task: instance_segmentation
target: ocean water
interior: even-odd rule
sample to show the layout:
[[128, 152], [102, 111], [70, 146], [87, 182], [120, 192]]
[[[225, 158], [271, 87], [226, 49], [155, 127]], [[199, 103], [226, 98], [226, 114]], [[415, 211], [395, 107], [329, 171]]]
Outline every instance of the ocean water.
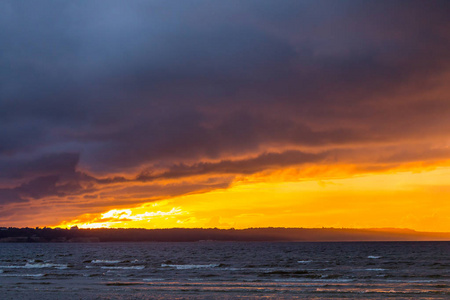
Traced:
[[335, 243], [209, 242], [191, 243], [58, 243], [0, 244], [0, 299], [237, 299], [329, 299], [340, 298], [381, 299], [388, 298], [411, 299], [450, 299], [450, 242], [363, 242]]

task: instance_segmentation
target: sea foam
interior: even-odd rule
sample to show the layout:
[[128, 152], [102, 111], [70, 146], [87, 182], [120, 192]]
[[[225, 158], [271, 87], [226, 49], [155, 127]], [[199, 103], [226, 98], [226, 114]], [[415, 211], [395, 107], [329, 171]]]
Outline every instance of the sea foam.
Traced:
[[297, 263], [304, 264], [308, 264], [312, 262], [312, 260], [300, 260], [298, 261], [297, 262]]
[[187, 264], [183, 265], [171, 264], [161, 264], [161, 267], [166, 267], [175, 268], [179, 270], [193, 269], [208, 268], [214, 268], [219, 266], [221, 264], [205, 264], [199, 265]]
[[46, 275], [47, 274], [1, 274], [0, 276], [5, 277], [42, 277]]
[[92, 260], [91, 263], [96, 264], [116, 264], [122, 262], [119, 260]]
[[141, 270], [145, 268], [145, 266], [141, 265], [137, 266], [102, 266], [101, 269], [118, 270], [122, 269], [123, 270]]
[[68, 267], [66, 264], [62, 264], [46, 263], [38, 263], [34, 264], [30, 263], [28, 263], [22, 266], [12, 265], [0, 266], [1, 268], [12, 269], [27, 269], [46, 268], [65, 269], [69, 268]]

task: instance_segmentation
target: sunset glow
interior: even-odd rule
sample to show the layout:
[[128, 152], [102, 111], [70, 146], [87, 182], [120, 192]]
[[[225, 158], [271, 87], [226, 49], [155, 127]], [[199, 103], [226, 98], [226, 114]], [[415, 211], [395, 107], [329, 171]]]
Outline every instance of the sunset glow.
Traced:
[[[450, 167], [433, 167], [428, 170], [399, 171], [336, 177], [323, 177], [300, 180], [293, 175], [297, 170], [288, 170], [278, 171], [263, 178], [243, 178], [235, 183], [229, 188], [198, 194], [175, 197], [126, 209], [113, 209], [95, 216], [83, 216], [79, 219], [56, 224], [61, 227], [76, 226], [82, 228], [169, 228], [173, 227], [182, 228], [237, 228], [262, 227], [303, 227], [318, 228], [322, 227], [349, 228], [412, 228], [422, 231], [450, 231], [450, 209], [447, 184], [450, 177]], [[285, 176], [294, 176], [290, 181]]]
[[0, 62], [0, 227], [161, 228], [335, 227], [340, 228], [407, 228], [420, 231], [450, 231], [450, 13], [448, 1], [407, 1], [318, 1], [199, 1], [194, 4], [183, 1], [84, 2], [61, 1], [56, 5], [21, 4], [15, 1], [0, 2], [0, 34], [3, 38]]

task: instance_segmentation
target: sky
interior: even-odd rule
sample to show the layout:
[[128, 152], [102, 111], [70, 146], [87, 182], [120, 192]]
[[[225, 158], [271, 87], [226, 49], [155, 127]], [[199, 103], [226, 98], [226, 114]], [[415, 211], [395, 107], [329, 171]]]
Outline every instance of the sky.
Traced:
[[323, 1], [265, 1], [18, 1], [0, 1], [0, 226], [122, 227], [147, 228], [194, 227], [242, 228], [259, 227], [409, 228], [422, 231], [450, 231], [450, 1]]

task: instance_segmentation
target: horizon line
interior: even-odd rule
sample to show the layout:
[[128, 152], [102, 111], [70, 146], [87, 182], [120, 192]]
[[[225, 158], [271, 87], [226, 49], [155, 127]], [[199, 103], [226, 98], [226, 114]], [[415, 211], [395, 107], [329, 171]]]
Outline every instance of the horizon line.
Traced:
[[46, 226], [42, 227], [38, 226], [34, 227], [28, 227], [0, 226], [0, 229], [7, 229], [11, 228], [18, 229], [55, 229], [68, 230], [72, 229], [85, 230], [116, 229], [127, 230], [169, 230], [173, 229], [184, 230], [212, 230], [210, 229], [219, 230], [238, 230], [261, 229], [292, 229], [315, 230], [359, 230], [380, 231], [384, 231], [391, 232], [395, 231], [417, 233], [435, 233], [450, 234], [450, 231], [421, 231], [409, 228], [385, 227], [362, 227], [358, 228], [350, 227], [275, 227], [271, 226], [265, 227], [258, 227], [236, 228], [232, 227], [228, 228], [208, 227], [197, 227], [187, 228], [183, 227], [149, 228], [137, 227], [133, 228], [127, 227], [117, 227], [81, 228], [75, 225], [76, 226], [59, 227], [61, 226]]

